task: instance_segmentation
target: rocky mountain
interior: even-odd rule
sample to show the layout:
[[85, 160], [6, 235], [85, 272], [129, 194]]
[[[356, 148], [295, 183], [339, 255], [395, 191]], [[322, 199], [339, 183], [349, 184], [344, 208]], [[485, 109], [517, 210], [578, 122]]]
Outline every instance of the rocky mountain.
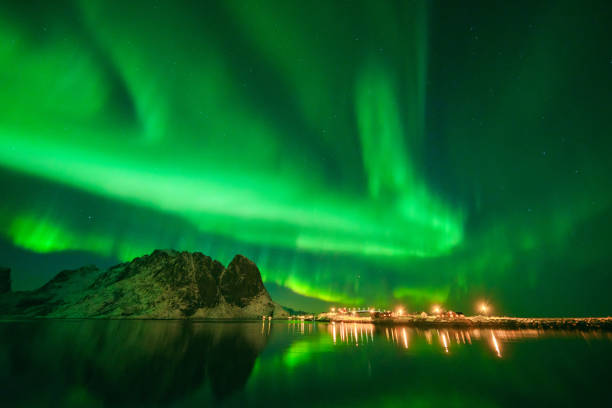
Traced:
[[170, 250], [156, 250], [151, 254], [136, 258], [130, 262], [120, 264], [103, 271], [94, 266], [87, 266], [74, 270], [62, 271], [41, 288], [35, 291], [7, 293], [0, 295], [0, 315], [31, 317], [83, 318], [258, 318], [262, 316], [286, 316], [287, 312], [272, 300], [263, 283], [260, 272], [254, 262], [241, 255], [236, 255], [226, 268], [219, 262], [199, 252], [181, 252]]

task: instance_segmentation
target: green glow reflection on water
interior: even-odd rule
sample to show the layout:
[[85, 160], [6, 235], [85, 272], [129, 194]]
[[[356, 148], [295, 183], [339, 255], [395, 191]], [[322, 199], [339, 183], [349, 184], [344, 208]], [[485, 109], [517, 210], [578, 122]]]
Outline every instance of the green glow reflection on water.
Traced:
[[488, 330], [421, 330], [405, 327], [385, 327], [362, 324], [326, 324], [307, 322], [202, 323], [174, 321], [75, 321], [0, 322], [0, 378], [9, 406], [299, 406], [531, 406], [602, 404], [606, 407], [612, 400], [608, 387], [612, 357], [612, 334], [599, 332], [560, 332]]

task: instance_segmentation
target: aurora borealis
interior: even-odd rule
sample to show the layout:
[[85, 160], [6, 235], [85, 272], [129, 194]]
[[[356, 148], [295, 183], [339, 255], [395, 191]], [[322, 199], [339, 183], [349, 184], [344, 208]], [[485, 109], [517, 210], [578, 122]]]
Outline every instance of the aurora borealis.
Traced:
[[434, 301], [470, 311], [477, 300], [487, 298], [501, 312], [511, 314], [609, 314], [612, 303], [606, 289], [612, 282], [612, 182], [612, 120], [612, 44], [611, 13], [606, 2], [540, 2], [342, 1], [81, 1], [4, 1], [0, 6], [0, 176], [1, 265], [11, 266], [16, 289], [32, 289], [60, 270], [94, 262], [104, 267], [162, 248], [203, 252], [227, 264], [236, 252], [255, 260], [273, 297], [288, 306], [318, 309], [330, 304], [402, 304], [409, 308], [426, 308]]

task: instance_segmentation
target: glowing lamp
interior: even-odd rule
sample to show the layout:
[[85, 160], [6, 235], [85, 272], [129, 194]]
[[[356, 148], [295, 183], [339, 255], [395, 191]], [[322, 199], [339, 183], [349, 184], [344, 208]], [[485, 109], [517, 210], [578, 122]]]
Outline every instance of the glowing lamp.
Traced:
[[489, 309], [488, 305], [484, 303], [482, 303], [479, 308], [480, 312], [484, 313], [482, 314], [487, 314], [487, 313]]

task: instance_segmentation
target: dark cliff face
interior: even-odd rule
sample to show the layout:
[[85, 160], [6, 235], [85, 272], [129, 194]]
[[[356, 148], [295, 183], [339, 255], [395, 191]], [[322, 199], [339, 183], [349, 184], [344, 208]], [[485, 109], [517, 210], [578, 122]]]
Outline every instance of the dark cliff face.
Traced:
[[218, 286], [218, 278], [224, 269], [223, 265], [210, 257], [198, 252], [193, 253], [155, 250], [150, 256], [139, 258], [133, 262], [135, 268], [145, 267], [150, 269], [153, 277], [169, 289], [178, 291], [182, 300], [191, 304], [195, 308], [216, 306], [220, 301], [220, 294]]
[[9, 268], [0, 267], [0, 294], [11, 292], [11, 281], [10, 272], [11, 272]]
[[220, 283], [221, 293], [227, 302], [231, 304], [243, 307], [247, 304], [249, 299], [262, 293], [262, 292], [269, 296], [263, 284], [260, 272], [255, 263], [241, 255], [236, 255], [230, 263], [224, 273], [222, 274]]
[[140, 275], [145, 275], [157, 283], [167, 292], [176, 294], [178, 301], [183, 307], [184, 314], [189, 315], [199, 308], [209, 308], [218, 305], [221, 300], [218, 282], [220, 276], [225, 269], [221, 263], [199, 252], [181, 252], [169, 250], [155, 250], [152, 254], [139, 257], [128, 263], [116, 265], [103, 274], [93, 283], [92, 288], [107, 287]]

